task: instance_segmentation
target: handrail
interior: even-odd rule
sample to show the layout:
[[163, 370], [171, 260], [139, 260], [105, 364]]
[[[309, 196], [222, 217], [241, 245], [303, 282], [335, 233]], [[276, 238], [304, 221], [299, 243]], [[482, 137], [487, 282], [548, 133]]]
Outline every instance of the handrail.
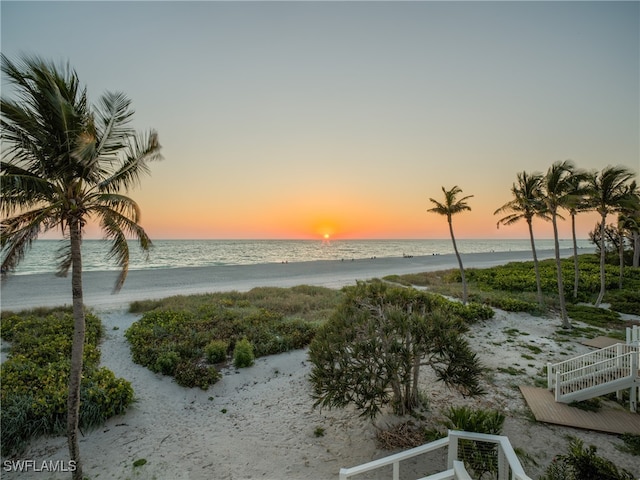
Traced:
[[399, 463], [404, 460], [448, 446], [450, 440], [448, 436], [430, 443], [426, 444], [376, 460], [358, 466], [347, 468], [341, 468], [340, 473], [340, 480], [346, 480], [352, 476], [360, 474], [386, 466], [393, 465], [393, 480], [399, 480]]
[[625, 370], [627, 367], [631, 368], [633, 364], [633, 359], [635, 355], [635, 352], [630, 352], [621, 355], [582, 366], [573, 370], [562, 372], [556, 372], [556, 377], [562, 377], [569, 376], [576, 373], [587, 370], [592, 369], [594, 374], [599, 371], [599, 366], [608, 363], [614, 364], [609, 368], [617, 368]]
[[[448, 447], [448, 469], [454, 469], [454, 462], [458, 461], [458, 440], [467, 440], [494, 443], [499, 445], [499, 457], [498, 465], [500, 478], [516, 480], [531, 480], [524, 471], [514, 450], [509, 441], [508, 437], [503, 436], [460, 431], [449, 430], [447, 437], [436, 441], [360, 465], [348, 468], [340, 468], [339, 480], [348, 480], [353, 476], [391, 465], [393, 469], [393, 480], [399, 480], [400, 462], [438, 449]], [[465, 477], [454, 474], [456, 478], [460, 479]]]
[[553, 389], [557, 374], [577, 370], [583, 367], [593, 365], [602, 361], [610, 360], [629, 353], [638, 353], [640, 349], [638, 345], [618, 343], [613, 345], [591, 352], [560, 362], [553, 364], [549, 362], [547, 365], [548, 389]]

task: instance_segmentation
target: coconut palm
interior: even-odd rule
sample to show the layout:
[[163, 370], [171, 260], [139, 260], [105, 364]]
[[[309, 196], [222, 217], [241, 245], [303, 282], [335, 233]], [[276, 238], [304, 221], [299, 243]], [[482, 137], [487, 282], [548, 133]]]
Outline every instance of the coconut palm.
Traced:
[[570, 160], [554, 162], [547, 171], [542, 180], [542, 193], [546, 211], [547, 211], [552, 221], [554, 236], [554, 245], [557, 279], [560, 310], [563, 328], [571, 328], [571, 324], [568, 318], [565, 300], [563, 278], [559, 247], [559, 240], [557, 222], [558, 218], [563, 218], [559, 213], [559, 209], [569, 203], [571, 187], [571, 177], [574, 175], [575, 169], [574, 163]]
[[121, 270], [113, 291], [120, 289], [127, 275], [129, 260], [128, 236], [138, 239], [143, 250], [148, 250], [152, 242], [139, 224], [140, 212], [137, 204], [122, 193], [137, 183], [141, 174], [148, 173], [148, 162], [160, 159], [160, 147], [155, 131], [141, 136], [129, 126], [133, 111], [127, 98], [122, 93], [105, 93], [94, 109], [89, 106], [85, 89], [81, 87], [76, 73], [68, 66], [60, 67], [37, 57], [25, 57], [15, 64], [2, 54], [2, 68], [15, 99], [1, 98], [1, 125], [4, 148], [0, 171], [2, 205], [0, 209], [2, 216], [0, 235], [3, 254], [2, 271], [10, 271], [15, 268], [41, 233], [60, 229], [64, 237], [57, 274], [65, 276], [70, 268], [74, 324], [69, 382], [67, 433], [70, 458], [77, 463], [73, 479], [83, 478], [78, 441], [78, 427], [85, 327], [85, 318], [83, 302], [81, 244], [84, 227], [89, 220], [96, 221], [111, 244], [109, 255], [116, 260]]
[[634, 173], [623, 166], [607, 166], [600, 172], [592, 173], [588, 179], [590, 199], [592, 206], [600, 215], [600, 237], [601, 241], [600, 250], [600, 292], [595, 302], [595, 306], [599, 306], [602, 301], [606, 290], [605, 269], [605, 262], [606, 250], [604, 245], [604, 241], [606, 233], [606, 219], [608, 214], [620, 211], [625, 204], [631, 200], [627, 183], [633, 179]]
[[540, 274], [538, 261], [533, 232], [532, 222], [535, 215], [547, 220], [545, 205], [541, 198], [541, 188], [542, 174], [538, 173], [529, 174], [525, 171], [517, 173], [517, 182], [512, 185], [511, 191], [514, 198], [495, 211], [493, 215], [509, 213], [497, 222], [498, 229], [500, 225], [511, 225], [523, 219], [527, 222], [533, 258], [536, 281], [538, 303], [542, 308], [543, 302]]
[[617, 225], [619, 241], [618, 247], [619, 261], [619, 288], [623, 289], [624, 265], [624, 256], [626, 236], [629, 235], [631, 243], [634, 249], [634, 258], [637, 257], [635, 250], [638, 234], [639, 225], [638, 224], [638, 213], [640, 210], [640, 195], [635, 180], [626, 186], [626, 193], [628, 200], [622, 203], [619, 208]]
[[578, 296], [578, 290], [580, 277], [576, 231], [576, 217], [579, 212], [583, 212], [590, 209], [587, 195], [588, 191], [586, 183], [588, 175], [584, 172], [574, 172], [567, 180], [567, 194], [564, 200], [564, 208], [568, 210], [571, 217], [571, 226], [573, 247], [574, 273], [574, 282], [573, 295], [574, 301]]
[[448, 190], [442, 187], [444, 195], [444, 202], [442, 203], [432, 198], [428, 199], [436, 206], [427, 211], [442, 215], [447, 217], [452, 242], [459, 266], [463, 288], [463, 304], [467, 304], [468, 295], [465, 274], [461, 258], [458, 251], [453, 229], [452, 224], [452, 216], [466, 210], [471, 210], [466, 200], [473, 197], [472, 195], [457, 199], [457, 195], [463, 192], [457, 185]]

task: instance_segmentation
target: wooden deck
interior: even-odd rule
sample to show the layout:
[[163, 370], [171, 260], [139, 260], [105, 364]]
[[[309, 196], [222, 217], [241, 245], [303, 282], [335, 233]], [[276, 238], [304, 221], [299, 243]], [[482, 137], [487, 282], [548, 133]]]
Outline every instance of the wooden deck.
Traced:
[[605, 406], [598, 412], [589, 412], [555, 401], [553, 392], [546, 389], [527, 386], [519, 386], [520, 390], [537, 421], [616, 434], [632, 433], [640, 436], [640, 414], [630, 412], [620, 408]]
[[624, 340], [615, 339], [610, 337], [604, 336], [599, 336], [594, 338], [581, 341], [582, 344], [598, 349], [605, 348], [614, 345], [618, 343], [625, 343]]

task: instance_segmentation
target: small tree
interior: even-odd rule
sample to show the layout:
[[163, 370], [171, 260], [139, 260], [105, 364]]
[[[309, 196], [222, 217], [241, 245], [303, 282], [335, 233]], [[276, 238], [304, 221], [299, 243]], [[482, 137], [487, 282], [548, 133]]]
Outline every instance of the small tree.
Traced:
[[547, 171], [542, 180], [542, 189], [541, 191], [545, 205], [545, 209], [548, 213], [552, 222], [554, 237], [554, 246], [559, 303], [562, 322], [562, 327], [567, 329], [572, 328], [567, 312], [565, 298], [563, 274], [560, 256], [559, 239], [557, 221], [558, 218], [563, 219], [559, 212], [559, 208], [564, 208], [569, 204], [571, 204], [574, 197], [571, 183], [571, 179], [576, 173], [575, 166], [573, 162], [569, 160], [554, 162]]
[[466, 328], [461, 319], [448, 312], [445, 305], [447, 301], [438, 296], [410, 288], [391, 287], [381, 282], [365, 283], [360, 281], [356, 286], [345, 289], [345, 299], [328, 322], [319, 331], [310, 346], [309, 355], [313, 365], [310, 377], [316, 406], [339, 407], [353, 404], [361, 411], [361, 415], [374, 419], [384, 406], [391, 404], [395, 413], [401, 415], [409, 413], [419, 406], [418, 383], [421, 365], [430, 365], [439, 379], [451, 386], [458, 386], [464, 394], [475, 395], [483, 393], [479, 385], [481, 367], [477, 358], [461, 335]]
[[608, 215], [619, 211], [631, 201], [629, 190], [627, 184], [633, 180], [634, 173], [625, 167], [620, 166], [616, 167], [608, 166], [600, 172], [590, 175], [588, 179], [590, 196], [589, 200], [592, 206], [600, 215], [600, 238], [603, 243], [600, 247], [600, 292], [595, 302], [595, 306], [599, 306], [603, 299], [606, 290], [605, 271], [605, 262], [606, 250], [604, 246], [606, 223], [606, 219]]
[[459, 199], [456, 197], [463, 191], [457, 186], [453, 186], [449, 191], [441, 186], [444, 196], [444, 202], [440, 202], [432, 198], [429, 199], [435, 206], [427, 211], [445, 216], [448, 222], [450, 234], [455, 254], [458, 262], [461, 275], [461, 279], [463, 288], [463, 304], [466, 304], [468, 299], [467, 285], [462, 260], [458, 251], [452, 224], [452, 216], [466, 210], [471, 210], [471, 208], [465, 201], [474, 196], [472, 194]]
[[527, 222], [535, 272], [538, 303], [541, 307], [544, 305], [542, 293], [541, 282], [538, 259], [536, 250], [532, 223], [534, 215], [547, 220], [544, 202], [542, 200], [541, 187], [542, 175], [538, 173], [529, 174], [525, 171], [517, 174], [517, 183], [514, 183], [511, 190], [514, 198], [495, 211], [493, 215], [509, 213], [498, 221], [497, 226], [504, 225], [511, 225], [522, 219]]

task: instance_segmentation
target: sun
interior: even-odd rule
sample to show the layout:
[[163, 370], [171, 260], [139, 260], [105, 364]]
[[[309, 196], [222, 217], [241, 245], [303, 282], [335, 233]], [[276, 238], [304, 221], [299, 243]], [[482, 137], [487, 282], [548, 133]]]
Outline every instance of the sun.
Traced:
[[323, 236], [323, 237], [325, 240], [329, 240], [330, 239], [330, 235], [327, 233], [326, 232]]

